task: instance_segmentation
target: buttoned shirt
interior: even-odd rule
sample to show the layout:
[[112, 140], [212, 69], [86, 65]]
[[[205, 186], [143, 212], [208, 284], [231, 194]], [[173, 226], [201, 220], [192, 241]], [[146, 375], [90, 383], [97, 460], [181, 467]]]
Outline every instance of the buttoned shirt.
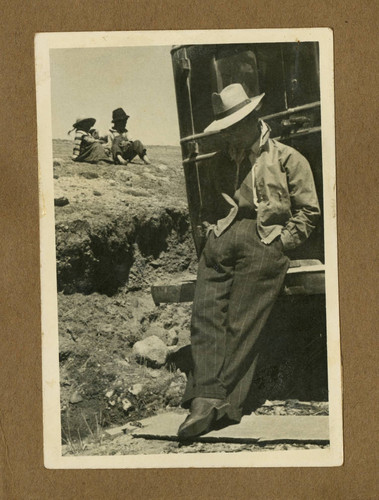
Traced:
[[232, 197], [226, 193], [222, 193], [222, 195], [227, 202], [231, 205], [231, 209], [226, 217], [218, 220], [216, 225], [212, 227], [216, 236], [221, 235], [233, 221], [237, 215], [238, 211], [243, 205], [241, 202], [240, 191], [240, 174], [241, 166], [246, 157], [248, 158], [251, 168], [251, 188], [253, 195], [253, 207], [256, 211], [258, 207], [258, 197], [255, 182], [255, 168], [256, 160], [269, 137], [270, 129], [268, 125], [264, 122], [260, 120], [259, 124], [261, 133], [259, 137], [249, 149], [238, 149], [232, 146], [229, 146], [227, 152], [229, 157], [236, 164], [236, 176], [234, 186], [234, 196]]
[[[308, 162], [297, 150], [269, 137], [270, 129], [261, 119], [259, 123], [261, 131], [259, 142], [254, 144], [249, 154], [251, 160], [253, 185], [251, 187], [255, 193], [257, 228], [261, 241], [265, 244], [269, 244], [280, 235], [285, 250], [293, 249], [308, 238], [315, 227], [320, 215], [320, 210], [312, 172]], [[244, 156], [242, 152], [225, 151], [219, 152], [212, 161], [211, 169], [215, 169], [211, 175], [215, 183], [208, 188], [216, 190], [209, 198], [211, 205], [208, 209], [210, 213], [216, 214], [217, 222], [210, 226], [216, 236], [220, 236], [236, 218], [239, 210], [237, 193], [235, 189], [236, 175], [238, 171], [238, 164], [237, 160], [242, 161]]]

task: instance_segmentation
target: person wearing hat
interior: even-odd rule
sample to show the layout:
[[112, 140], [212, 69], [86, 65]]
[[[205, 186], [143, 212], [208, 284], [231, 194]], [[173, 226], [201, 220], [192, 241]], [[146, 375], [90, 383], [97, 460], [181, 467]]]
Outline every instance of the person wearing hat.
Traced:
[[129, 117], [122, 108], [117, 108], [112, 113], [112, 119], [113, 127], [109, 130], [108, 141], [108, 147], [110, 147], [115, 164], [121, 164], [125, 165], [138, 155], [146, 165], [151, 163], [146, 153], [146, 149], [140, 140], [135, 140], [133, 141], [128, 139], [126, 124]]
[[109, 162], [110, 158], [100, 140], [95, 138], [90, 131], [97, 120], [93, 118], [82, 117], [77, 119], [73, 125], [73, 129], [68, 133], [70, 134], [74, 129], [75, 131], [74, 145], [72, 159], [77, 162], [97, 163], [101, 161]]
[[320, 210], [312, 172], [307, 160], [296, 150], [270, 138], [270, 127], [258, 117], [258, 108], [265, 94], [249, 98], [240, 84], [232, 84], [211, 96], [215, 119], [204, 132], [219, 131], [224, 145], [208, 168], [216, 170], [210, 176], [217, 183], [214, 187], [218, 202], [212, 209], [214, 220], [208, 221], [207, 240], [200, 259], [191, 322], [191, 347], [193, 367], [188, 377], [182, 407], [190, 409], [190, 413], [178, 429], [178, 438], [189, 439], [241, 420], [251, 387], [259, 351], [258, 339], [282, 286], [290, 262], [285, 252], [296, 247], [306, 240], [316, 225], [320, 215]]

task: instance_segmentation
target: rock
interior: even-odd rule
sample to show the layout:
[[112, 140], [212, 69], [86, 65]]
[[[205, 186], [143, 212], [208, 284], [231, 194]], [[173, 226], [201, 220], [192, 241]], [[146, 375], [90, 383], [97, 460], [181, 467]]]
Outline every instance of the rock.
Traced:
[[54, 201], [54, 205], [57, 206], [61, 207], [66, 205], [69, 204], [69, 200], [65, 197], [61, 196], [63, 197], [55, 198]]
[[124, 412], [128, 412], [133, 406], [133, 404], [126, 398], [125, 398], [121, 401]]
[[78, 391], [74, 391], [70, 397], [69, 401], [70, 403], [75, 404], [83, 401], [83, 399], [79, 392]]
[[94, 190], [93, 193], [95, 196], [102, 196], [102, 193], [96, 190]]
[[171, 346], [176, 346], [178, 342], [178, 332], [174, 329], [173, 328], [167, 331], [167, 338], [166, 345]]
[[151, 260], [150, 264], [153, 268], [157, 268], [161, 266], [161, 262], [157, 259], [156, 259], [152, 261]]
[[99, 176], [96, 172], [88, 171], [83, 171], [85, 172], [80, 172], [80, 175], [85, 178], [88, 179], [94, 179], [99, 177]]
[[178, 336], [177, 332], [173, 329], [168, 330], [160, 326], [152, 325], [147, 330], [143, 338], [147, 338], [151, 336], [155, 336], [159, 338], [164, 342], [166, 346], [172, 346], [177, 344], [178, 340]]
[[54, 179], [59, 179], [59, 175], [55, 174], [53, 176]]
[[56, 167], [58, 167], [62, 165], [63, 164], [63, 160], [60, 158], [54, 158], [53, 162], [53, 166]]
[[112, 397], [114, 393], [114, 390], [110, 390], [108, 391], [107, 391], [105, 395], [108, 399]]
[[136, 396], [140, 394], [143, 390], [143, 386], [144, 385], [136, 383], [138, 384], [134, 384], [131, 388], [130, 386], [129, 391], [132, 395]]
[[163, 341], [156, 335], [153, 335], [148, 337], [143, 340], [136, 342], [133, 347], [133, 352], [137, 361], [141, 364], [145, 363], [149, 366], [156, 368], [163, 366], [165, 364], [168, 353], [167, 347]]
[[117, 183], [113, 180], [110, 180], [109, 183], [111, 186], [115, 186], [116, 184]]
[[162, 171], [166, 171], [168, 167], [166, 166], [168, 165], [163, 164], [159, 164], [158, 167], [159, 170]]

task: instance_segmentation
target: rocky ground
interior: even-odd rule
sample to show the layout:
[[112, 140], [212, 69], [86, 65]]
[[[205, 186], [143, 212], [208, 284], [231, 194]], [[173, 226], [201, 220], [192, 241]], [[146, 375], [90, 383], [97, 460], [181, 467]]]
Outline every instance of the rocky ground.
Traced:
[[[158, 146], [148, 148], [153, 165], [145, 166], [138, 158], [127, 166], [78, 164], [71, 161], [72, 141], [55, 140], [53, 144], [54, 162], [57, 266], [61, 388], [62, 438], [64, 454], [119, 454], [236, 451], [254, 449], [254, 445], [224, 445], [199, 443], [184, 447], [172, 442], [150, 441], [123, 436], [110, 441], [105, 438], [104, 429], [131, 422], [138, 426], [141, 419], [159, 412], [177, 410], [185, 384], [188, 359], [185, 346], [189, 344], [189, 325], [191, 304], [155, 305], [150, 294], [151, 284], [161, 281], [170, 282], [196, 273], [196, 257], [190, 231], [184, 182], [179, 148]], [[321, 401], [302, 405], [292, 398], [282, 402], [267, 404], [257, 409], [257, 413], [294, 414], [327, 414], [327, 403]], [[275, 375], [271, 388], [283, 387], [283, 370]], [[281, 395], [280, 391], [271, 390], [271, 396]], [[292, 445], [276, 445], [285, 449]]]

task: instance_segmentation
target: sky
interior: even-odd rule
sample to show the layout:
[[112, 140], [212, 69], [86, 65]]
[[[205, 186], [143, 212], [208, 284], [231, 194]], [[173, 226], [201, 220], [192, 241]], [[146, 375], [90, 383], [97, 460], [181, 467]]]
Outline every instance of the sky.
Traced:
[[78, 117], [84, 116], [96, 118], [95, 128], [104, 133], [111, 127], [112, 111], [121, 106], [130, 117], [127, 124], [130, 138], [140, 140], [147, 145], [179, 145], [179, 131], [173, 74], [170, 51], [171, 46], [154, 46], [142, 47], [133, 47], [55, 49], [50, 50], [51, 100], [52, 110], [52, 138], [69, 139], [67, 134]]

